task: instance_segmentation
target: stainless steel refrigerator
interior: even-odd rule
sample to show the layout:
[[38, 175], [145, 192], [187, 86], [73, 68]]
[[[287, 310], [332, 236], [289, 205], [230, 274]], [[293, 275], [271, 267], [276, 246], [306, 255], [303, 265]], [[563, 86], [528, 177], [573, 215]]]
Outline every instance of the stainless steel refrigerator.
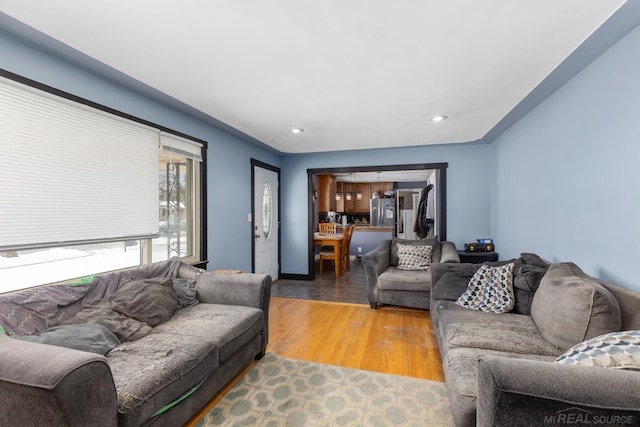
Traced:
[[396, 211], [395, 198], [379, 198], [370, 200], [370, 226], [382, 226], [395, 227], [396, 221]]

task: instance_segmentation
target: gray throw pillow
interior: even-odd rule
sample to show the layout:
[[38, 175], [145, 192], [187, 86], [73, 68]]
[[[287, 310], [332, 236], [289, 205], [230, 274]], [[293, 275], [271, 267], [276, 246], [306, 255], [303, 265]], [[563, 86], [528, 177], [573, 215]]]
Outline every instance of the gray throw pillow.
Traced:
[[71, 318], [63, 320], [60, 324], [75, 324], [96, 323], [104, 326], [117, 336], [120, 341], [134, 341], [143, 337], [151, 333], [152, 329], [148, 324], [127, 316], [114, 310], [108, 301], [90, 304], [84, 306], [81, 311]]
[[72, 349], [104, 355], [112, 349], [120, 344], [118, 338], [110, 331], [105, 326], [93, 323], [88, 323], [84, 324], [78, 324], [55, 326], [48, 329], [37, 335], [15, 337], [21, 340], [64, 347]]
[[547, 271], [548, 267], [540, 267], [535, 265], [521, 264], [515, 264], [513, 271], [513, 283], [515, 298], [515, 304], [513, 312], [520, 314], [530, 315], [534, 295], [542, 279]]
[[539, 256], [537, 254], [529, 253], [521, 253], [520, 259], [526, 264], [535, 266], [543, 268], [548, 268], [550, 264], [548, 263]]
[[542, 279], [533, 299], [531, 310], [531, 316], [544, 339], [561, 349], [565, 350], [585, 340], [611, 332], [621, 330], [621, 312], [617, 301], [613, 295], [596, 280], [582, 272], [577, 265], [570, 263], [559, 263], [551, 265]]
[[198, 304], [199, 302], [196, 296], [196, 279], [189, 279], [175, 278], [172, 279], [175, 291], [177, 295], [178, 301], [178, 307], [179, 309], [187, 307]]
[[142, 322], [144, 322], [153, 327], [158, 325], [166, 321], [173, 316], [178, 304], [178, 299], [171, 278], [157, 278], [134, 280], [126, 283], [116, 290], [112, 296], [110, 302], [113, 310]]

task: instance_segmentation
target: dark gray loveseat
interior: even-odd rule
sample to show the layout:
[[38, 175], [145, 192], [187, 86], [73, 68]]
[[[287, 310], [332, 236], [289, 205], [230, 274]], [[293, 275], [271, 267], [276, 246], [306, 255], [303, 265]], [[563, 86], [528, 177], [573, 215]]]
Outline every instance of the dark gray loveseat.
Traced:
[[386, 304], [424, 309], [429, 309], [430, 305], [431, 285], [431, 272], [427, 270], [419, 270], [415, 271], [398, 269], [399, 260], [397, 247], [398, 243], [409, 245], [432, 246], [431, 263], [459, 263], [459, 257], [454, 243], [446, 241], [441, 242], [433, 238], [429, 238], [418, 240], [406, 240], [394, 238], [382, 241], [377, 248], [366, 254], [363, 258], [368, 289], [368, 298], [371, 308], [377, 308], [377, 304]]
[[[173, 260], [96, 276], [86, 283], [44, 286], [0, 295], [0, 425], [27, 426], [59, 425], [70, 426], [134, 426], [145, 425], [178, 426], [186, 422], [253, 359], [264, 355], [268, 339], [268, 315], [271, 281], [270, 276], [253, 274], [215, 275]], [[123, 342], [104, 355], [74, 349], [22, 340], [17, 336], [33, 337], [55, 325], [69, 324], [76, 328], [76, 320], [96, 315], [96, 307], [100, 307], [100, 314], [109, 310], [109, 301], [113, 301], [119, 290], [155, 277], [160, 283], [166, 278], [177, 278], [195, 286], [198, 303], [175, 311], [168, 320], [154, 326], [129, 318], [117, 321], [118, 312], [106, 321], [92, 317], [92, 322], [108, 325]], [[163, 298], [147, 298], [150, 307]]]
[[431, 315], [441, 354], [455, 425], [462, 426], [594, 425], [640, 425], [640, 372], [589, 366], [570, 366], [553, 362], [571, 347], [585, 340], [614, 331], [640, 330], [640, 294], [598, 280], [583, 273], [574, 263], [547, 264], [534, 254], [524, 254], [514, 262], [513, 281], [516, 304], [512, 312], [500, 314], [481, 312], [459, 306], [455, 302], [466, 289], [468, 282], [481, 265], [463, 264], [439, 264], [432, 267], [433, 282]]

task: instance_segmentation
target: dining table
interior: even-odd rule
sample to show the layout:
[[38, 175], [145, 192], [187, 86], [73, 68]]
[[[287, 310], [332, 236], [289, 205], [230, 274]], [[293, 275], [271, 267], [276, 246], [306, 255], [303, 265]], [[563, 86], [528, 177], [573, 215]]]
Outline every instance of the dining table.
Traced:
[[334, 249], [334, 254], [338, 254], [335, 258], [335, 272], [337, 278], [342, 274], [342, 261], [341, 250], [343, 237], [343, 233], [321, 233], [318, 232], [314, 233], [313, 246], [332, 246]]

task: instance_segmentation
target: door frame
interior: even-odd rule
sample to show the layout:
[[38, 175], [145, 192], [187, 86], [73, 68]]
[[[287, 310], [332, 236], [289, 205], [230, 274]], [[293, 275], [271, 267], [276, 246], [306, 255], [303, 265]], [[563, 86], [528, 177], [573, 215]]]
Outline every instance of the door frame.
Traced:
[[276, 167], [253, 158], [250, 159], [251, 167], [251, 178], [250, 182], [251, 188], [250, 194], [251, 200], [251, 218], [249, 232], [250, 230], [251, 250], [251, 272], [255, 274], [255, 241], [254, 237], [255, 223], [255, 167], [258, 167], [272, 171], [277, 174], [277, 179], [278, 217], [276, 218], [278, 242], [277, 249], [278, 275], [280, 278], [281, 274], [281, 207], [280, 180], [280, 168]]
[[314, 179], [316, 175], [321, 174], [360, 172], [392, 171], [401, 170], [435, 170], [438, 187], [438, 195], [439, 201], [436, 214], [439, 220], [437, 229], [434, 234], [440, 237], [441, 241], [445, 241], [447, 236], [446, 207], [446, 198], [447, 184], [446, 171], [448, 167], [448, 163], [432, 163], [387, 165], [367, 166], [349, 167], [327, 168], [307, 169], [308, 189], [308, 274], [303, 280], [315, 280], [315, 264], [313, 247], [314, 225], [314, 218], [315, 206], [317, 202], [317, 189], [315, 186]]

